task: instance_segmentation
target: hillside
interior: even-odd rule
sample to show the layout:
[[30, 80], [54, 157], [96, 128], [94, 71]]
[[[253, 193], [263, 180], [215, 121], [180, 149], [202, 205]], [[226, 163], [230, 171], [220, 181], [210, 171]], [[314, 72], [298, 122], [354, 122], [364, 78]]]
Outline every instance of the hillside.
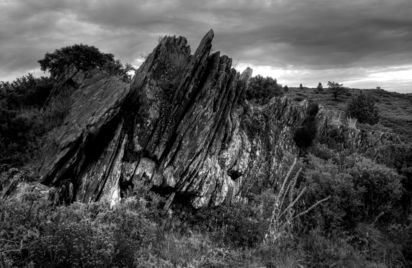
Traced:
[[[203, 38], [193, 53], [185, 37], [169, 36], [162, 38], [131, 79], [125, 76], [126, 70], [110, 54], [95, 64], [81, 62], [50, 61], [55, 68], [52, 77], [37, 80], [29, 77], [11, 84], [2, 84], [0, 104], [2, 137], [0, 145], [5, 153], [1, 156], [0, 197], [0, 266], [9, 267], [342, 267], [409, 267], [412, 263], [412, 146], [396, 134], [408, 135], [411, 108], [407, 105], [411, 98], [382, 91], [371, 91], [380, 108], [383, 127], [357, 124], [341, 113], [350, 95], [340, 96], [336, 102], [328, 93], [318, 94], [312, 89], [291, 89], [284, 95], [278, 93], [275, 80], [254, 78], [249, 68], [240, 74], [234, 69], [230, 58], [212, 50], [214, 33], [211, 29]], [[59, 50], [78, 53], [79, 45]], [[98, 49], [86, 47], [86, 60], [91, 50], [100, 57]], [[395, 130], [388, 128], [390, 122]]]
[[[412, 141], [412, 94], [402, 94], [394, 92], [390, 92], [380, 89], [370, 89], [362, 91], [373, 97], [379, 110], [380, 124], [385, 127], [392, 129], [398, 134], [402, 136], [407, 141]], [[297, 88], [289, 88], [289, 91], [285, 95], [296, 101], [300, 101], [304, 99], [309, 99], [319, 103], [329, 109], [343, 111], [346, 109], [346, 104], [352, 96], [359, 94], [360, 90], [358, 89], [347, 89], [347, 93], [339, 96], [338, 101], [334, 100], [332, 95], [326, 87], [322, 92], [317, 92], [316, 88], [305, 88], [301, 89]]]

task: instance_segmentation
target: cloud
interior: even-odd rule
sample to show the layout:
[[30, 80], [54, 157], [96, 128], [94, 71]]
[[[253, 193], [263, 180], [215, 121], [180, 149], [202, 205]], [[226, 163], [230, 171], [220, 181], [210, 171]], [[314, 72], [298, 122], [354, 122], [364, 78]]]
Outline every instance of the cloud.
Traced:
[[[316, 80], [359, 81], [370, 81], [372, 87], [381, 80], [379, 76], [372, 76], [367, 72], [389, 67], [393, 68], [410, 64], [412, 57], [412, 2], [408, 0], [355, 0], [351, 1], [329, 0], [214, 0], [204, 1], [182, 0], [156, 0], [146, 1], [126, 0], [122, 1], [100, 0], [26, 0], [0, 0], [0, 79], [36, 68], [38, 60], [47, 52], [74, 43], [83, 43], [94, 45], [105, 52], [111, 52], [125, 62], [135, 63], [137, 59], [147, 54], [152, 50], [160, 36], [167, 34], [185, 35], [193, 48], [208, 29], [213, 28], [216, 34], [214, 47], [233, 58], [234, 62], [252, 65], [259, 69], [270, 67], [284, 79], [294, 78], [297, 83], [311, 83]], [[389, 86], [393, 75], [393, 85], [400, 85], [397, 76], [397, 70], [386, 75], [383, 80]], [[412, 89], [412, 79], [401, 75], [402, 85]], [[289, 72], [294, 74], [288, 77]]]

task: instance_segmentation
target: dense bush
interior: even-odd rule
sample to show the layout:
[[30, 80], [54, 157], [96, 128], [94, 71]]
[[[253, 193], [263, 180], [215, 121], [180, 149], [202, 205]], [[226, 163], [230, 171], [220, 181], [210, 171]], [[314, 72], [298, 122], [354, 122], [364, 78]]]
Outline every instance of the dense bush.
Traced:
[[44, 103], [49, 95], [52, 89], [54, 84], [51, 78], [44, 77], [36, 78], [31, 74], [27, 74], [14, 80], [13, 82], [0, 82], [0, 99], [1, 105], [3, 109], [9, 109], [16, 110], [20, 108], [29, 107], [41, 107]]
[[40, 201], [35, 197], [27, 196], [24, 202], [14, 201], [0, 201], [0, 260], [5, 264], [23, 266], [31, 263], [39, 267], [100, 267], [105, 266], [134, 267], [136, 254], [143, 248], [149, 247], [157, 238], [157, 225], [146, 219], [143, 208], [135, 205], [124, 205], [112, 211], [105, 204], [74, 204], [68, 207], [54, 207], [46, 201]]
[[237, 203], [225, 205], [215, 208], [205, 208], [194, 211], [182, 211], [178, 216], [180, 221], [200, 231], [205, 231], [211, 233], [212, 239], [216, 242], [227, 246], [245, 248], [251, 248], [255, 247], [262, 242], [264, 236], [267, 229], [269, 215], [262, 213], [265, 211], [270, 213], [271, 210], [266, 207], [272, 204], [265, 203], [266, 206], [264, 211], [258, 208], [258, 204], [263, 205], [263, 200], [258, 202], [256, 200], [249, 203]]
[[351, 99], [348, 103], [346, 108], [346, 112], [347, 116], [358, 119], [359, 123], [365, 123], [373, 125], [379, 122], [379, 117], [378, 110], [373, 99], [362, 93], [357, 96]]
[[249, 85], [246, 91], [246, 100], [253, 100], [258, 103], [265, 103], [269, 101], [273, 97], [282, 95], [282, 86], [277, 83], [277, 80], [270, 77], [265, 78], [259, 75], [258, 76], [252, 77], [249, 81]]
[[56, 50], [52, 53], [46, 53], [45, 57], [38, 61], [42, 71], [49, 71], [52, 78], [57, 78], [71, 65], [75, 66], [77, 69], [85, 71], [96, 68], [102, 69], [114, 74], [125, 74], [127, 71], [122, 65], [119, 60], [115, 60], [113, 54], [100, 52], [96, 47], [82, 44], [75, 44], [75, 45], [64, 47]]
[[21, 201], [9, 200], [0, 200], [0, 261], [1, 265], [20, 266], [87, 267], [103, 266], [132, 267], [237, 267], [241, 266], [264, 267], [294, 267], [301, 265], [308, 267], [329, 267], [335, 265], [346, 267], [356, 267], [360, 264], [367, 266], [402, 264], [402, 251], [405, 255], [412, 240], [406, 233], [412, 228], [396, 225], [397, 211], [396, 202], [399, 198], [401, 189], [398, 175], [390, 169], [358, 156], [347, 156], [339, 163], [335, 163], [340, 157], [327, 161], [309, 155], [308, 168], [299, 183], [308, 189], [295, 210], [302, 211], [329, 194], [330, 199], [292, 223], [289, 234], [275, 243], [263, 244], [275, 199], [273, 190], [269, 189], [260, 194], [252, 195], [245, 201], [222, 205], [216, 208], [190, 209], [182, 203], [176, 203], [167, 214], [161, 209], [164, 199], [157, 195], [141, 193], [139, 199], [129, 199], [111, 210], [106, 204], [73, 204], [69, 206], [56, 207], [28, 192]]
[[67, 113], [70, 103], [67, 97], [63, 94], [47, 105], [44, 104], [54, 85], [53, 79], [47, 78], [36, 78], [29, 74], [10, 82], [1, 82], [0, 87], [0, 151], [4, 152], [0, 156], [0, 171], [12, 166], [20, 166], [27, 163], [33, 156], [39, 147], [41, 138], [47, 131], [60, 124]]
[[[76, 203], [66, 207], [56, 207], [45, 201], [41, 201], [38, 197], [28, 194], [22, 201], [8, 200], [0, 200], [0, 265], [7, 267], [12, 266], [56, 267], [238, 267], [248, 263], [254, 266], [261, 265], [259, 260], [252, 256], [249, 249], [244, 250], [237, 247], [252, 244], [257, 246], [262, 236], [256, 237], [256, 226], [254, 215], [244, 220], [239, 211], [252, 211], [243, 206], [235, 212], [231, 212], [228, 207], [214, 213], [210, 210], [208, 215], [212, 216], [202, 228], [188, 227], [184, 233], [177, 230], [178, 217], [164, 214], [157, 207], [157, 203], [149, 204], [147, 200], [130, 200], [111, 210], [106, 204], [98, 203], [85, 205]], [[236, 238], [236, 234], [244, 235], [240, 238]], [[224, 238], [217, 237], [220, 233]]]
[[22, 110], [18, 111], [2, 109], [0, 106], [0, 150], [2, 153], [0, 156], [0, 171], [12, 166], [19, 166], [24, 164], [27, 160], [31, 158], [37, 147], [37, 138], [44, 133], [41, 116], [39, 112], [35, 110]]
[[381, 165], [377, 164], [366, 158], [354, 155], [347, 157], [344, 161], [345, 165], [339, 165], [330, 161], [322, 160], [313, 156], [309, 157], [310, 161], [309, 163], [310, 167], [306, 172], [305, 177], [308, 190], [306, 203], [331, 195], [331, 201], [326, 203], [322, 208], [317, 210], [311, 214], [312, 218], [307, 222], [312, 222], [313, 226], [317, 226], [326, 232], [340, 232], [354, 228], [360, 222], [375, 222], [385, 223], [396, 220], [398, 211], [396, 205], [402, 194], [401, 177], [393, 170]]

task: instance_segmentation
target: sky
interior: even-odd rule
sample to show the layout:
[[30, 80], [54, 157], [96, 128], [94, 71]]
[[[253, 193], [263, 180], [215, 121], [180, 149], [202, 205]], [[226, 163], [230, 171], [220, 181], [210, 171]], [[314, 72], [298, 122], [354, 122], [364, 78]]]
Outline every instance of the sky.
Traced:
[[123, 62], [138, 66], [157, 44], [160, 37], [167, 35], [182, 35], [187, 37], [193, 52], [203, 35], [211, 28], [215, 33], [213, 49], [231, 57], [235, 66], [240, 72], [249, 65], [254, 71], [254, 75], [272, 76], [282, 85], [315, 87], [320, 82], [326, 85], [328, 81], [336, 81], [349, 87], [364, 88], [380, 88], [403, 93], [412, 92], [412, 0], [219, 0], [147, 0], [0, 0], [0, 80], [11, 80], [28, 72], [42, 76], [38, 62], [46, 53], [65, 46], [80, 43], [96, 46], [103, 52], [113, 54]]

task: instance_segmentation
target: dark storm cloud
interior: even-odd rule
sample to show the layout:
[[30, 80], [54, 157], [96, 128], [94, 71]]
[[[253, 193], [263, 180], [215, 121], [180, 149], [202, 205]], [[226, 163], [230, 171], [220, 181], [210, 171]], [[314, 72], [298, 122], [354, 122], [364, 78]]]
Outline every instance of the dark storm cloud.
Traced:
[[25, 71], [37, 68], [37, 61], [47, 52], [66, 45], [81, 42], [97, 46], [103, 51], [112, 53], [126, 62], [132, 62], [151, 51], [159, 36], [166, 34], [186, 35], [194, 47], [203, 34], [212, 27], [216, 32], [214, 47], [233, 57], [235, 62], [272, 66], [274, 68], [294, 68], [307, 71], [301, 76], [317, 76], [318, 72], [338, 73], [337, 79], [350, 80], [360, 79], [371, 70], [385, 67], [411, 64], [412, 52], [412, 0], [355, 0], [351, 1], [331, 0], [274, 0], [234, 1], [216, 0], [204, 1], [182, 0], [121, 1], [49, 0], [0, 0], [0, 78], [9, 77], [19, 71]]

